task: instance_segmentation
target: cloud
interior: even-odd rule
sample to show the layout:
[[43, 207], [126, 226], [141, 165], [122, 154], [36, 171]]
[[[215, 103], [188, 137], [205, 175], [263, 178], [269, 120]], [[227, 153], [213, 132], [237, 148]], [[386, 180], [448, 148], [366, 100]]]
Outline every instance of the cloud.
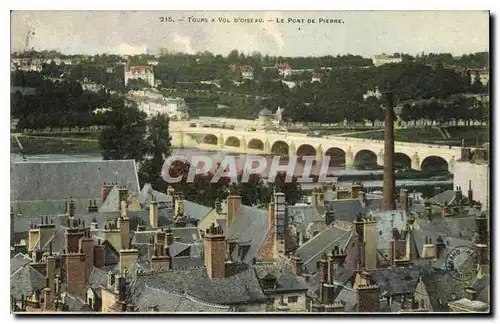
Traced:
[[135, 55], [142, 54], [147, 52], [147, 46], [145, 45], [138, 45], [136, 46], [125, 43], [123, 43], [116, 46], [109, 48], [108, 49], [108, 53], [123, 55]]
[[283, 34], [279, 31], [275, 22], [268, 22], [268, 19], [274, 19], [281, 16], [279, 13], [275, 12], [266, 12], [264, 15], [264, 23], [261, 24], [266, 34], [272, 37], [272, 38], [278, 47], [278, 55], [281, 55], [284, 44]]
[[182, 36], [177, 33], [174, 32], [172, 35], [173, 35], [173, 40], [175, 44], [182, 46], [182, 51], [189, 54], [194, 54], [194, 51], [192, 47], [190, 38], [186, 36]]

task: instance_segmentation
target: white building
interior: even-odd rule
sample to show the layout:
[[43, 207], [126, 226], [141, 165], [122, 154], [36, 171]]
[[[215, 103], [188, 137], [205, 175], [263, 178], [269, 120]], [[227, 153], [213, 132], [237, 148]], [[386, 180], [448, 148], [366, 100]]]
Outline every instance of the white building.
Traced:
[[380, 66], [386, 64], [397, 63], [401, 63], [402, 61], [402, 57], [397, 57], [386, 55], [375, 55], [372, 59], [374, 65], [376, 66]]
[[124, 67], [125, 71], [124, 74], [124, 82], [126, 86], [129, 80], [134, 79], [141, 79], [145, 81], [149, 86], [154, 87], [155, 85], [153, 66], [130, 66], [131, 57], [128, 57]]
[[375, 98], [379, 99], [381, 98], [381, 94], [377, 86], [375, 89], [376, 90], [370, 90], [368, 91], [364, 94], [363, 95], [364, 100], [366, 100], [370, 97], [377, 97]]
[[460, 187], [463, 195], [467, 196], [469, 188], [469, 182], [473, 193], [473, 200], [480, 202], [482, 205], [482, 210], [489, 210], [490, 203], [489, 194], [490, 190], [489, 186], [490, 174], [489, 165], [485, 163], [483, 164], [478, 164], [467, 162], [456, 162], [454, 167], [453, 176], [453, 188]]
[[164, 114], [168, 115], [170, 119], [177, 120], [188, 120], [189, 118], [188, 107], [183, 98], [171, 98], [163, 97], [160, 93], [160, 97], [155, 95], [151, 97], [139, 96], [141, 97], [133, 96], [129, 96], [129, 99], [136, 101], [139, 110], [143, 111], [150, 117], [159, 114]]

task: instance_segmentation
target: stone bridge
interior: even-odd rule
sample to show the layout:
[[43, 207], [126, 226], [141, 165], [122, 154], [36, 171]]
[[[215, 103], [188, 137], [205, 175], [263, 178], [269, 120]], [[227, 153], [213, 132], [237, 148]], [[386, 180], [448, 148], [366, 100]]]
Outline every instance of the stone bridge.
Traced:
[[[249, 131], [212, 128], [198, 128], [171, 129], [172, 144], [177, 147], [194, 147], [203, 150], [212, 150], [225, 151], [229, 153], [263, 155], [282, 155], [291, 157], [316, 156], [317, 161], [322, 161], [325, 156], [330, 156], [330, 165], [353, 167], [359, 167], [365, 165], [373, 165], [383, 166], [384, 158], [383, 159], [384, 141], [331, 136], [325, 137], [308, 137], [304, 134], [296, 133], [282, 133], [258, 131]], [[410, 168], [414, 170], [446, 170], [453, 172], [455, 160], [459, 158], [461, 153], [461, 147], [440, 146], [417, 143], [395, 142], [395, 168]]]

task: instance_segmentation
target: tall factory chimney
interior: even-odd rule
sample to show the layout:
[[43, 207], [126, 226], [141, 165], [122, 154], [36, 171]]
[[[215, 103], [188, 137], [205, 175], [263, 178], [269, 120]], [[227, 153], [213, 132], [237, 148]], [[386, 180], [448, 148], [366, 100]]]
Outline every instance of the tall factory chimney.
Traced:
[[395, 202], [394, 198], [395, 186], [394, 161], [394, 118], [393, 95], [389, 90], [385, 95], [386, 102], [385, 107], [385, 121], [384, 144], [384, 164], [383, 187], [383, 204], [385, 210], [395, 210]]

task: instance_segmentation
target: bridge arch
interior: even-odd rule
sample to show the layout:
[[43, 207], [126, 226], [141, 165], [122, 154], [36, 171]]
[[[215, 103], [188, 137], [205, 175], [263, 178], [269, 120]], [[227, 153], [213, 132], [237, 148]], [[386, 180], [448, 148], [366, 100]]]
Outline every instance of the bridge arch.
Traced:
[[289, 154], [289, 146], [286, 142], [279, 140], [273, 143], [271, 147], [271, 154], [284, 155], [288, 156]]
[[316, 150], [312, 145], [308, 144], [303, 144], [299, 146], [296, 151], [296, 156], [300, 158], [304, 156], [312, 156], [316, 157]]
[[346, 153], [343, 149], [336, 147], [332, 147], [328, 149], [327, 149], [325, 153], [325, 156], [329, 156], [330, 158], [329, 166], [344, 166], [346, 163]]
[[241, 143], [240, 139], [237, 137], [233, 136], [229, 136], [225, 141], [225, 146], [238, 147], [240, 147]]
[[248, 149], [263, 150], [264, 150], [264, 144], [262, 140], [258, 139], [251, 139], [248, 143]]
[[372, 151], [367, 149], [364, 149], [357, 152], [354, 158], [353, 165], [355, 168], [362, 169], [373, 169], [377, 168], [377, 155], [376, 153]]
[[396, 152], [394, 155], [394, 166], [395, 170], [401, 169], [405, 169], [410, 170], [412, 166], [412, 162], [410, 157], [406, 154], [401, 152]]
[[421, 170], [424, 171], [449, 171], [449, 163], [443, 158], [439, 156], [433, 155], [431, 155], [422, 160], [421, 165]]
[[205, 144], [217, 145], [218, 143], [218, 137], [216, 135], [210, 134], [206, 134], [203, 138], [202, 143]]

